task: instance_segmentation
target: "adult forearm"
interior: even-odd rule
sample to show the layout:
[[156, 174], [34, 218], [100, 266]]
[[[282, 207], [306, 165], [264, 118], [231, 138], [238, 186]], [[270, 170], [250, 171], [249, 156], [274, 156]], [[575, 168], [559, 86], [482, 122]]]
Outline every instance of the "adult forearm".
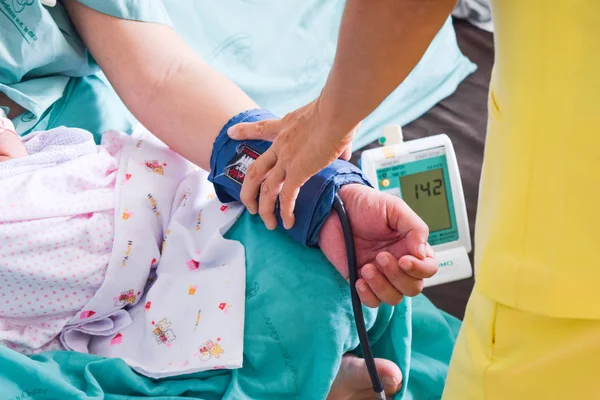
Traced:
[[[177, 66], [150, 90], [146, 90], [138, 85], [122, 83], [121, 87], [125, 101], [140, 121], [152, 132], [180, 154], [204, 169], [209, 171], [209, 163], [214, 141], [220, 130], [231, 117], [243, 111], [257, 107], [255, 103], [230, 81], [194, 56], [187, 59], [180, 59]], [[138, 92], [146, 94], [147, 98], [135, 95], [134, 99], [128, 99], [126, 93], [134, 93]]]
[[341, 25], [337, 51], [332, 69], [319, 99], [321, 112], [324, 119], [334, 127], [332, 131], [343, 135], [368, 115], [405, 79], [421, 58], [452, 10], [455, 0], [347, 0]]
[[169, 27], [157, 24], [123, 20], [108, 16], [86, 7], [73, 0], [64, 2], [71, 18], [91, 53], [124, 103], [139, 121], [174, 150], [204, 169], [208, 169], [214, 139], [228, 119], [242, 111], [255, 107], [255, 103], [228, 79], [211, 68], [199, 58], [187, 44]]

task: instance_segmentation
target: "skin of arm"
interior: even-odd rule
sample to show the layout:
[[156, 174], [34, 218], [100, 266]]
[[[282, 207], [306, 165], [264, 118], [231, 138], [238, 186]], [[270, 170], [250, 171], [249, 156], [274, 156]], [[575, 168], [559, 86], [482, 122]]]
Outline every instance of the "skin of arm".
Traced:
[[[378, 107], [380, 103], [402, 83], [422, 57], [453, 8], [455, 0], [347, 0], [342, 19], [334, 63], [322, 92], [315, 101], [289, 113], [281, 119], [239, 124], [229, 130], [229, 136], [237, 140], [258, 139], [273, 141], [273, 146], [257, 159], [248, 169], [241, 193], [241, 200], [252, 214], [259, 213], [268, 229], [276, 228], [275, 203], [279, 200], [280, 212], [284, 225], [288, 229], [294, 225], [294, 206], [301, 186], [315, 174], [348, 151], [353, 139], [355, 128], [360, 122]], [[260, 192], [260, 203], [257, 199]]]
[[318, 101], [320, 113], [325, 120], [330, 132], [344, 136], [355, 126], [372, 112], [390, 94], [400, 85], [417, 64], [453, 9], [456, 0], [348, 0], [343, 14], [334, 63], [325, 86]]
[[[74, 24], [90, 51], [125, 104], [141, 123], [179, 154], [201, 167], [208, 170], [214, 140], [224, 125], [232, 116], [258, 106], [227, 78], [208, 67], [171, 28], [162, 25], [117, 19], [97, 12], [80, 4], [75, 0], [64, 0], [64, 4]], [[381, 300], [396, 304], [407, 290], [406, 284], [420, 292], [423, 270], [428, 275], [438, 269], [434, 257], [419, 250], [420, 245], [426, 245], [427, 227], [415, 213], [411, 219], [398, 203], [384, 212], [387, 216], [396, 213], [404, 228], [387, 224], [355, 226], [355, 236], [364, 234], [367, 238], [375, 238], [375, 242], [364, 241], [364, 249], [359, 246], [358, 253], [365, 256], [365, 263], [377, 255], [371, 251], [390, 256], [389, 270], [381, 272], [373, 267], [375, 277], [369, 282], [362, 281], [366, 289], [360, 297], [369, 305]], [[335, 230], [335, 224], [339, 224], [337, 216], [331, 215], [321, 231], [330, 233], [319, 239], [320, 246], [336, 267], [343, 273], [343, 261], [335, 259], [341, 252], [328, 243], [341, 243], [341, 232]], [[365, 206], [377, 211], [386, 203], [381, 194], [363, 187], [354, 190], [348, 185], [340, 192], [349, 210], [361, 208], [357, 195], [366, 190], [364, 197], [381, 207]], [[412, 260], [413, 269], [409, 274], [401, 271], [400, 260]], [[381, 239], [389, 236], [393, 237], [386, 246], [381, 247]]]
[[[211, 68], [169, 27], [158, 24], [124, 20], [103, 14], [72, 0], [63, 2], [72, 21], [97, 62], [127, 107], [143, 124], [175, 150], [204, 169], [208, 169], [213, 142], [220, 129], [231, 116], [257, 106], [246, 94], [228, 79]], [[453, 8], [455, 0], [348, 0], [342, 20], [335, 61], [319, 100], [320, 113], [328, 122], [330, 132], [344, 135], [378, 106], [406, 77], [418, 62]]]
[[208, 170], [214, 140], [223, 126], [232, 116], [257, 106], [245, 93], [228, 79], [204, 63], [173, 29], [164, 25], [119, 19], [96, 11], [81, 4], [75, 0], [65, 0], [63, 3], [73, 23], [89, 50], [117, 93], [134, 116], [147, 128], [174, 150], [203, 169]]

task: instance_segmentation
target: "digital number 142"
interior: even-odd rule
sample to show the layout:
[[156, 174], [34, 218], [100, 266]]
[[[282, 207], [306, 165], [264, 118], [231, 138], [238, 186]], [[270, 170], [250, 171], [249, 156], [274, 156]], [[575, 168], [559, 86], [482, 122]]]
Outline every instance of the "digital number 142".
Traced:
[[435, 179], [432, 181], [427, 181], [426, 185], [422, 183], [420, 184], [415, 184], [415, 193], [416, 199], [419, 199], [419, 193], [427, 194], [427, 197], [436, 196], [443, 194], [441, 190], [443, 184], [442, 179]]

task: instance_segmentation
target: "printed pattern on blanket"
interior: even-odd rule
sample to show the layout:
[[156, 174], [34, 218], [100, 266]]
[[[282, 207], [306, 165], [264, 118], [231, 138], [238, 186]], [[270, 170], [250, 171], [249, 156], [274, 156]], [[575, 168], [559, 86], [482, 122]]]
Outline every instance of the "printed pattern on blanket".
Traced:
[[117, 166], [116, 151], [112, 153], [103, 148], [97, 148], [90, 133], [78, 129], [57, 128], [31, 137], [24, 143], [31, 156], [0, 162], [0, 288], [0, 343], [20, 352], [28, 354], [61, 347], [55, 337], [101, 286], [111, 253], [114, 224], [114, 188]]
[[[247, 275], [244, 361], [242, 369], [209, 371], [182, 377], [154, 380], [133, 372], [121, 359], [110, 359], [74, 352], [48, 352], [27, 357], [0, 346], [0, 385], [3, 395], [10, 399], [34, 397], [44, 399], [83, 399], [87, 398], [171, 400], [175, 399], [232, 400], [246, 399], [267, 400], [295, 399], [302, 400], [325, 399], [332, 381], [336, 375], [342, 355], [358, 346], [357, 330], [354, 324], [348, 284], [332, 266], [318, 249], [305, 248], [279, 230], [268, 231], [259, 217], [244, 213], [224, 237], [242, 242], [246, 249]], [[405, 298], [399, 306], [364, 310], [374, 355], [396, 362], [403, 374], [403, 388], [394, 400], [437, 400], [441, 398], [449, 360], [460, 322], [437, 309], [422, 294], [414, 298]]]
[[116, 131], [103, 134], [103, 143], [110, 147], [113, 141], [125, 141], [117, 181], [117, 206], [113, 252], [103, 285], [61, 333], [61, 341], [67, 349], [123, 359], [140, 373], [157, 378], [219, 368], [239, 368], [242, 364], [245, 281], [244, 247], [237, 242], [224, 239], [222, 235], [236, 220], [244, 208], [240, 205], [224, 205], [218, 202], [206, 173], [180, 157], [141, 126], [130, 137]]

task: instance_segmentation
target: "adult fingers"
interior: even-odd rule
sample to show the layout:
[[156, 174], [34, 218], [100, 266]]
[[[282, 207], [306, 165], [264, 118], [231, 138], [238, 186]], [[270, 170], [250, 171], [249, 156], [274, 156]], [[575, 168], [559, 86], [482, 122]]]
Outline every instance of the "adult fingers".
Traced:
[[227, 133], [229, 137], [235, 140], [263, 140], [272, 141], [279, 133], [281, 129], [281, 119], [276, 119], [274, 120], [265, 120], [247, 123], [240, 123], [233, 126], [228, 129]]
[[297, 198], [301, 187], [306, 181], [288, 174], [284, 182], [283, 188], [279, 196], [280, 208], [280, 213], [285, 229], [291, 229], [295, 222], [294, 210]]
[[387, 279], [383, 272], [374, 265], [367, 264], [360, 271], [363, 279], [365, 280], [374, 294], [381, 300], [387, 304], [392, 305], [399, 304], [402, 300], [403, 296], [403, 292], [398, 291], [396, 287]]
[[258, 211], [258, 203], [257, 199], [261, 184], [269, 172], [277, 163], [277, 153], [271, 148], [255, 160], [248, 168], [245, 175], [244, 180], [240, 194], [240, 199], [251, 214], [256, 214]]
[[263, 220], [267, 229], [272, 230], [277, 227], [277, 219], [275, 215], [275, 208], [277, 199], [282, 187], [285, 176], [285, 170], [276, 165], [270, 172], [267, 178], [262, 182], [260, 190], [259, 209], [259, 214]]
[[[392, 254], [385, 252], [377, 254], [376, 263], [388, 282], [393, 286], [396, 291], [408, 296], [414, 296], [420, 293], [423, 288], [423, 282], [421, 278], [416, 278], [410, 275], [400, 267], [399, 263]], [[411, 257], [411, 261], [420, 261], [413, 256], [404, 256], [401, 260], [407, 257]]]
[[427, 242], [429, 234], [429, 228], [421, 218], [402, 200], [391, 195], [387, 203], [388, 211], [387, 213], [389, 226], [405, 237], [408, 251], [414, 256], [422, 260], [427, 257]]
[[408, 275], [416, 279], [423, 279], [432, 277], [438, 270], [438, 263], [436, 259], [432, 257], [426, 257], [423, 261], [417, 258], [409, 255], [401, 257], [398, 262], [398, 266]]
[[368, 307], [372, 308], [376, 308], [381, 304], [381, 300], [374, 294], [367, 283], [364, 279], [359, 279], [356, 284], [357, 292], [362, 303]]

